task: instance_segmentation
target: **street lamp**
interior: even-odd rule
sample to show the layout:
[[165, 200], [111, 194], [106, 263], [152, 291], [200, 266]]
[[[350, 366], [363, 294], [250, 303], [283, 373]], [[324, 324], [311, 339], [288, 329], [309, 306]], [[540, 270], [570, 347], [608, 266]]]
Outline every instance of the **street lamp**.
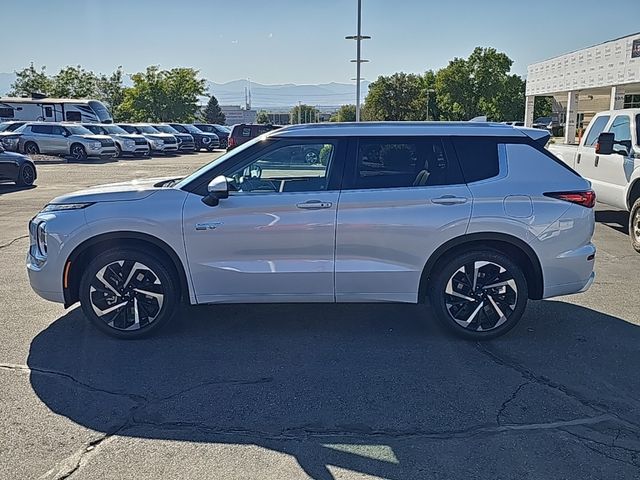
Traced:
[[360, 122], [360, 96], [361, 74], [361, 64], [370, 61], [361, 59], [361, 41], [372, 38], [370, 36], [362, 35], [361, 30], [361, 0], [358, 0], [357, 7], [357, 35], [346, 36], [345, 39], [352, 40], [356, 40], [357, 46], [357, 55], [355, 60], [351, 60], [352, 63], [356, 63], [356, 79], [357, 77], [356, 86], [356, 122]]

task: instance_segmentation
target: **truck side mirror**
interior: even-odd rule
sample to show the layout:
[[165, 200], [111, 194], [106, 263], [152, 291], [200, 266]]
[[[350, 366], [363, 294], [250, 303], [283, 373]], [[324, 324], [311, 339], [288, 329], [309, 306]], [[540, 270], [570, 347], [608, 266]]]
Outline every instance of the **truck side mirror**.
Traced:
[[604, 132], [598, 136], [598, 140], [595, 146], [595, 151], [597, 154], [608, 155], [613, 153], [613, 147], [615, 139], [614, 133]]

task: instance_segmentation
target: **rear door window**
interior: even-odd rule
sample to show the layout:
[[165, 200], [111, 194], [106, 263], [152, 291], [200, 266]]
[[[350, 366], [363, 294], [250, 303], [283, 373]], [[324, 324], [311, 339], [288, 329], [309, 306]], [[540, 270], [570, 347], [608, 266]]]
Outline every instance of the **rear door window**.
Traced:
[[434, 137], [413, 138], [409, 137], [389, 137], [385, 138], [360, 138], [357, 149], [357, 158], [355, 166], [355, 174], [350, 188], [361, 189], [415, 187], [460, 184], [464, 183], [458, 163], [454, 156], [448, 155], [444, 143], [440, 138]]
[[499, 171], [498, 140], [488, 137], [456, 137], [453, 141], [455, 148], [465, 181], [468, 183], [484, 180], [497, 176]]
[[583, 146], [593, 146], [597, 141], [598, 137], [603, 131], [610, 118], [607, 114], [602, 116], [598, 117], [592, 121]]

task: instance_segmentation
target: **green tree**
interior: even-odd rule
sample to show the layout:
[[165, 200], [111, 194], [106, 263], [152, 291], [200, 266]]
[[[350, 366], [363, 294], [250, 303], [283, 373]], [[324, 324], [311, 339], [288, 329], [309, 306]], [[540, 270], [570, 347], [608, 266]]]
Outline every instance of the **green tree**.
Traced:
[[448, 66], [438, 71], [435, 76], [435, 86], [437, 97], [437, 102], [443, 119], [452, 120], [468, 120], [476, 116], [485, 115], [492, 120], [508, 120], [522, 118], [524, 111], [524, 83], [520, 76], [509, 74], [513, 62], [507, 55], [492, 48], [476, 47], [468, 59], [455, 58], [449, 62]]
[[204, 110], [203, 114], [204, 120], [208, 123], [224, 125], [226, 118], [220, 107], [217, 99], [215, 96], [211, 95]]
[[312, 106], [304, 104], [301, 104], [294, 107], [290, 112], [290, 124], [307, 123], [316, 123], [319, 112], [318, 109]]
[[352, 104], [342, 105], [334, 115], [333, 114], [329, 121], [336, 122], [354, 122], [356, 119], [356, 106]]
[[547, 116], [551, 116], [552, 114], [553, 101], [553, 97], [536, 97], [534, 105], [534, 116], [533, 114], [534, 119], [541, 117]]
[[257, 113], [256, 122], [256, 123], [261, 124], [269, 124], [270, 120], [268, 114], [265, 110], [262, 110]]
[[62, 69], [52, 78], [52, 84], [51, 95], [55, 97], [64, 98], [95, 98], [97, 90], [97, 76], [92, 72], [86, 70], [79, 66], [69, 66]]
[[112, 74], [108, 76], [103, 74], [96, 79], [96, 93], [95, 98], [103, 102], [111, 112], [116, 121], [120, 120], [119, 115], [119, 110], [124, 98], [124, 93], [125, 89], [123, 85], [123, 77], [124, 73], [120, 65]]
[[194, 120], [199, 109], [198, 98], [206, 94], [206, 80], [198, 78], [198, 71], [190, 68], [176, 68], [169, 70], [162, 70], [157, 66], [150, 66], [143, 72], [136, 73], [131, 76], [134, 85], [124, 90], [124, 98], [119, 110], [121, 118], [132, 121], [142, 121], [163, 122], [167, 121], [190, 122]]
[[422, 120], [426, 119], [426, 99], [423, 79], [419, 75], [401, 72], [388, 76], [381, 76], [375, 81], [370, 84], [369, 89], [362, 112], [363, 119], [373, 121], [385, 121]]
[[12, 83], [10, 92], [9, 93], [10, 96], [31, 96], [32, 93], [41, 93], [48, 96], [51, 95], [52, 87], [52, 82], [46, 73], [46, 67], [42, 66], [38, 71], [34, 66], [32, 62], [30, 66], [22, 70], [15, 72], [16, 76], [16, 80]]

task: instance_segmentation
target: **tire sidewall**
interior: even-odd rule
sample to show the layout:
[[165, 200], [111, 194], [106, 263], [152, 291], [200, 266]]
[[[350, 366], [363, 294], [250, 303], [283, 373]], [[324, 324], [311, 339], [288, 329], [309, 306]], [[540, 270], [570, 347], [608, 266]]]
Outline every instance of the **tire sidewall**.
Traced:
[[633, 247], [636, 251], [640, 253], [640, 239], [636, 238], [633, 228], [634, 219], [640, 210], [640, 197], [634, 203], [630, 211], [629, 220], [629, 235], [631, 243]]
[[[18, 174], [18, 178], [16, 182], [17, 185], [22, 186], [32, 186], [35, 180], [35, 167], [30, 164], [26, 163], [21, 166], [19, 171]], [[31, 169], [32, 174], [32, 178], [30, 182], [26, 182], [24, 179], [24, 171], [27, 169]]]
[[[435, 266], [433, 271], [437, 272], [429, 286], [431, 307], [438, 318], [445, 326], [458, 335], [471, 340], [484, 340], [498, 337], [505, 334], [515, 326], [523, 315], [528, 299], [528, 288], [526, 278], [521, 268], [507, 256], [495, 250], [487, 249], [481, 249], [448, 257], [441, 261]], [[507, 321], [498, 328], [483, 332], [469, 330], [459, 325], [450, 315], [447, 308], [444, 294], [448, 281], [459, 268], [473, 261], [486, 261], [495, 263], [502, 266], [511, 273], [516, 283], [518, 295], [515, 309]]]
[[[157, 257], [139, 250], [128, 248], [115, 248], [100, 254], [93, 260], [86, 267], [79, 286], [79, 298], [83, 312], [93, 325], [103, 332], [111, 336], [122, 339], [135, 339], [144, 337], [156, 332], [166, 324], [174, 315], [179, 303], [179, 283], [173, 270]], [[128, 260], [140, 262], [150, 268], [157, 276], [164, 288], [164, 297], [161, 311], [155, 320], [148, 325], [140, 329], [132, 331], [124, 331], [110, 327], [96, 315], [92, 308], [89, 294], [91, 281], [100, 269], [109, 264], [120, 260]]]
[[[71, 147], [70, 152], [71, 156], [76, 160], [84, 160], [88, 157], [87, 156], [86, 150], [83, 145], [79, 144], [73, 144]], [[74, 150], [78, 149], [79, 147], [82, 154], [78, 156], [74, 155]]]

